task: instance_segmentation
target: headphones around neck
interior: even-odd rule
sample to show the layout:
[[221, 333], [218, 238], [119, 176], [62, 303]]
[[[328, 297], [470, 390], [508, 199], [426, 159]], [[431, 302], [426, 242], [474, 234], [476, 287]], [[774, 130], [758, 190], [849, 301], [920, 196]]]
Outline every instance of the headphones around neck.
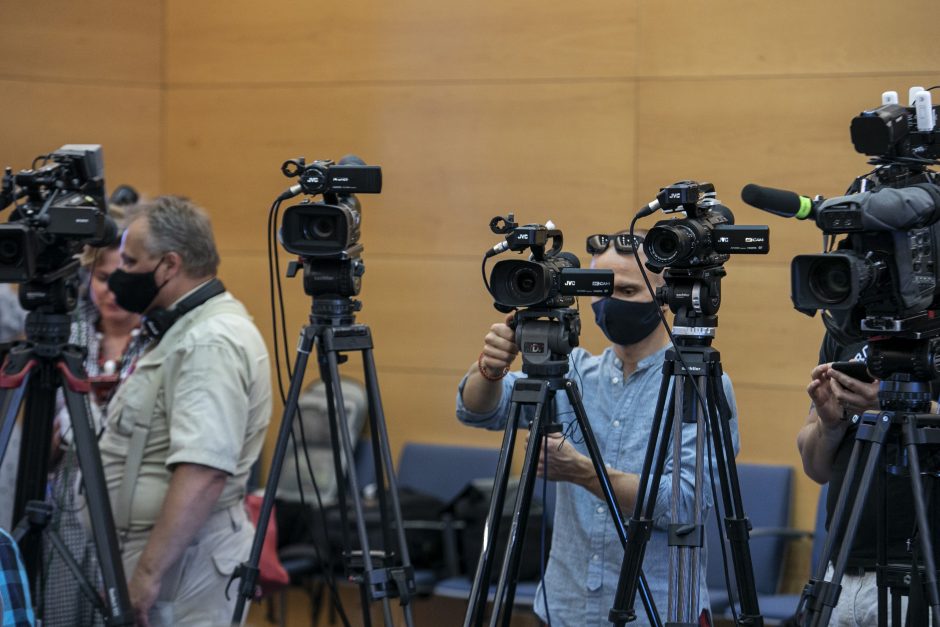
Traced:
[[171, 309], [156, 308], [143, 316], [141, 323], [141, 330], [145, 337], [156, 340], [163, 336], [182, 316], [214, 297], [227, 291], [219, 278], [213, 278], [181, 301]]

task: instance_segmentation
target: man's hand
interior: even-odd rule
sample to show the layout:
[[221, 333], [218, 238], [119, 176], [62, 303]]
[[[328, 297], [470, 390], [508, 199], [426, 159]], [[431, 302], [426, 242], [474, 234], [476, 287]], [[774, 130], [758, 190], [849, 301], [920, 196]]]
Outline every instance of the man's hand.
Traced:
[[148, 613], [158, 597], [160, 590], [161, 583], [160, 579], [148, 574], [141, 568], [137, 566], [128, 585], [128, 590], [135, 617], [136, 624], [143, 627], [149, 627]]
[[519, 351], [515, 341], [515, 332], [508, 324], [515, 314], [508, 314], [505, 322], [493, 324], [484, 339], [483, 356], [481, 362], [484, 368], [494, 377], [499, 376], [506, 368], [510, 367]]
[[853, 414], [880, 408], [877, 396], [879, 382], [866, 383], [833, 369], [830, 364], [821, 364], [811, 372], [811, 381], [807, 388], [807, 392], [811, 398], [822, 425], [831, 429], [836, 427], [849, 413]]
[[[548, 434], [548, 443], [546, 447], [544, 438], [540, 438], [539, 447], [540, 454], [537, 474], [553, 481], [565, 481], [586, 487], [595, 482], [596, 478], [592, 463], [588, 457], [578, 452], [560, 433]], [[531, 433], [526, 438], [527, 444]]]

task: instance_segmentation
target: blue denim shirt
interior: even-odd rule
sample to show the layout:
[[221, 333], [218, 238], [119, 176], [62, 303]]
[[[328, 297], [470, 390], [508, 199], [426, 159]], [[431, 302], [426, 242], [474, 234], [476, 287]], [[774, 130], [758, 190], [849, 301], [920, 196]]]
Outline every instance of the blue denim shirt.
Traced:
[[[624, 553], [609, 512], [604, 502], [580, 486], [559, 481], [557, 489], [552, 545], [544, 581], [549, 607], [547, 614], [540, 586], [534, 610], [544, 621], [549, 615], [553, 626], [607, 626], [617, 587]], [[609, 347], [598, 357], [576, 348], [570, 356], [571, 369], [567, 376], [579, 384], [587, 414], [604, 462], [608, 467], [637, 475], [641, 473], [661, 381], [666, 347], [640, 361], [635, 372], [623, 380], [622, 363]], [[668, 554], [666, 526], [670, 523], [673, 461], [670, 445], [663, 477], [657, 491], [653, 530], [642, 567], [662, 619], [666, 621], [668, 593]], [[457, 416], [464, 424], [495, 430], [503, 429], [508, 419], [513, 382], [523, 373], [511, 372], [502, 381], [503, 389], [500, 404], [489, 414], [476, 414], [466, 409], [460, 398], [467, 378], [460, 383], [457, 398]], [[680, 520], [691, 520], [694, 495], [694, 466], [686, 462], [681, 468]], [[724, 374], [723, 385], [732, 413], [731, 426], [736, 453], [738, 449], [737, 412], [730, 379]], [[689, 462], [695, 459], [696, 429], [688, 425], [683, 430], [683, 458]], [[557, 393], [556, 400], [559, 422], [568, 423], [574, 420], [573, 411], [565, 393]], [[699, 602], [701, 610], [709, 607], [708, 590], [705, 582], [706, 558], [704, 546], [701, 553]], [[706, 515], [712, 504], [709, 474], [706, 466], [703, 499]], [[649, 625], [638, 593], [635, 605], [638, 620], [630, 625]], [[580, 453], [588, 453], [578, 430], [569, 440]], [[633, 513], [632, 506], [625, 514], [625, 522]]]

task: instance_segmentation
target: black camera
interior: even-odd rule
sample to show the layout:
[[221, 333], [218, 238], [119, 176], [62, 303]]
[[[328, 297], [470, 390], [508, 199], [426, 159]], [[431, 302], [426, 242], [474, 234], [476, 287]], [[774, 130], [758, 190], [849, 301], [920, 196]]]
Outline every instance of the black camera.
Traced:
[[334, 257], [355, 256], [355, 250], [360, 237], [361, 205], [354, 194], [361, 193], [377, 194], [381, 192], [382, 178], [380, 166], [365, 165], [358, 157], [346, 156], [337, 164], [327, 160], [306, 164], [303, 158], [286, 161], [282, 166], [282, 171], [286, 177], [298, 177], [298, 183], [289, 190], [293, 196], [301, 193], [323, 196], [323, 202], [313, 202], [308, 198], [301, 203], [285, 210], [280, 231], [280, 241], [287, 251], [306, 257]]
[[769, 228], [765, 226], [734, 226], [734, 217], [730, 210], [716, 199], [714, 184], [691, 181], [681, 181], [667, 187], [662, 188], [657, 196], [658, 206], [666, 213], [681, 211], [686, 213], [687, 218], [658, 221], [648, 232], [644, 241], [644, 251], [647, 257], [646, 266], [655, 273], [667, 268], [694, 268], [720, 265], [727, 261], [731, 253], [766, 254], [769, 250]]
[[546, 225], [534, 224], [519, 226], [514, 220], [513, 213], [506, 217], [497, 216], [490, 221], [490, 228], [495, 233], [505, 235], [505, 240], [488, 251], [483, 260], [507, 250], [520, 252], [531, 249], [530, 260], [503, 260], [494, 265], [487, 287], [501, 312], [523, 307], [562, 308], [573, 305], [577, 296], [609, 296], [613, 291], [613, 272], [609, 270], [581, 269], [579, 260], [575, 255], [562, 251], [563, 234], [550, 223]]
[[817, 226], [828, 236], [846, 235], [835, 251], [794, 257], [791, 267], [792, 298], [796, 309], [809, 313], [819, 309], [848, 310], [858, 307], [860, 315], [878, 317], [904, 317], [935, 307], [940, 290], [940, 257], [940, 230], [932, 226], [940, 217], [940, 187], [929, 182], [898, 189], [888, 187], [877, 190], [817, 201], [813, 212]]
[[906, 107], [898, 104], [896, 92], [886, 92], [882, 98], [884, 103], [880, 107], [862, 112], [851, 121], [850, 132], [853, 144], [857, 152], [867, 155], [877, 157], [876, 162], [906, 162], [920, 163], [940, 158], [940, 132], [936, 127], [936, 119], [940, 106], [933, 107], [930, 92], [913, 87], [910, 94], [910, 106]]
[[113, 243], [117, 235], [116, 224], [108, 217], [103, 175], [103, 159], [100, 145], [70, 144], [35, 159], [32, 167], [14, 174], [11, 168], [6, 168], [0, 193], [0, 209], [14, 204], [8, 223], [0, 225], [0, 283], [27, 283], [44, 276], [54, 280], [63, 268], [77, 264], [74, 258], [84, 245], [103, 246]]

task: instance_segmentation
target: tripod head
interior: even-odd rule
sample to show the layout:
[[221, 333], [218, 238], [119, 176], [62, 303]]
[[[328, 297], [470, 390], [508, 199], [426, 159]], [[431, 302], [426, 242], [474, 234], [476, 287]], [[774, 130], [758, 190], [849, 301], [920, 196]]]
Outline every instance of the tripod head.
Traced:
[[[863, 327], [883, 326], [886, 330], [869, 337], [868, 371], [882, 380], [878, 395], [882, 411], [893, 411], [930, 413], [931, 396], [930, 382], [938, 376], [940, 360], [940, 320], [935, 320], [931, 311], [913, 317], [890, 319], [878, 319], [866, 318]], [[888, 327], [898, 330], [887, 331]]]
[[312, 324], [319, 326], [347, 326], [355, 323], [355, 312], [361, 310], [362, 302], [351, 297], [359, 294], [361, 287], [361, 277], [365, 271], [365, 266], [361, 256], [362, 246], [357, 244], [353, 250], [345, 252], [336, 258], [302, 257], [288, 265], [287, 277], [294, 277], [299, 269], [303, 268], [303, 281], [305, 293], [312, 297], [312, 303], [310, 319]]
[[522, 356], [522, 371], [531, 378], [552, 379], [563, 380], [569, 369], [568, 357], [573, 349], [579, 345], [579, 337], [581, 329], [580, 316], [575, 309], [536, 308], [520, 309], [515, 314], [512, 324], [515, 330], [516, 342]]
[[727, 274], [722, 264], [704, 267], [672, 268], [666, 269], [663, 274], [665, 285], [656, 289], [656, 301], [667, 306], [675, 315], [673, 330], [677, 343], [697, 343], [693, 338], [699, 338], [709, 345], [717, 327], [717, 314], [721, 301], [721, 279]]

